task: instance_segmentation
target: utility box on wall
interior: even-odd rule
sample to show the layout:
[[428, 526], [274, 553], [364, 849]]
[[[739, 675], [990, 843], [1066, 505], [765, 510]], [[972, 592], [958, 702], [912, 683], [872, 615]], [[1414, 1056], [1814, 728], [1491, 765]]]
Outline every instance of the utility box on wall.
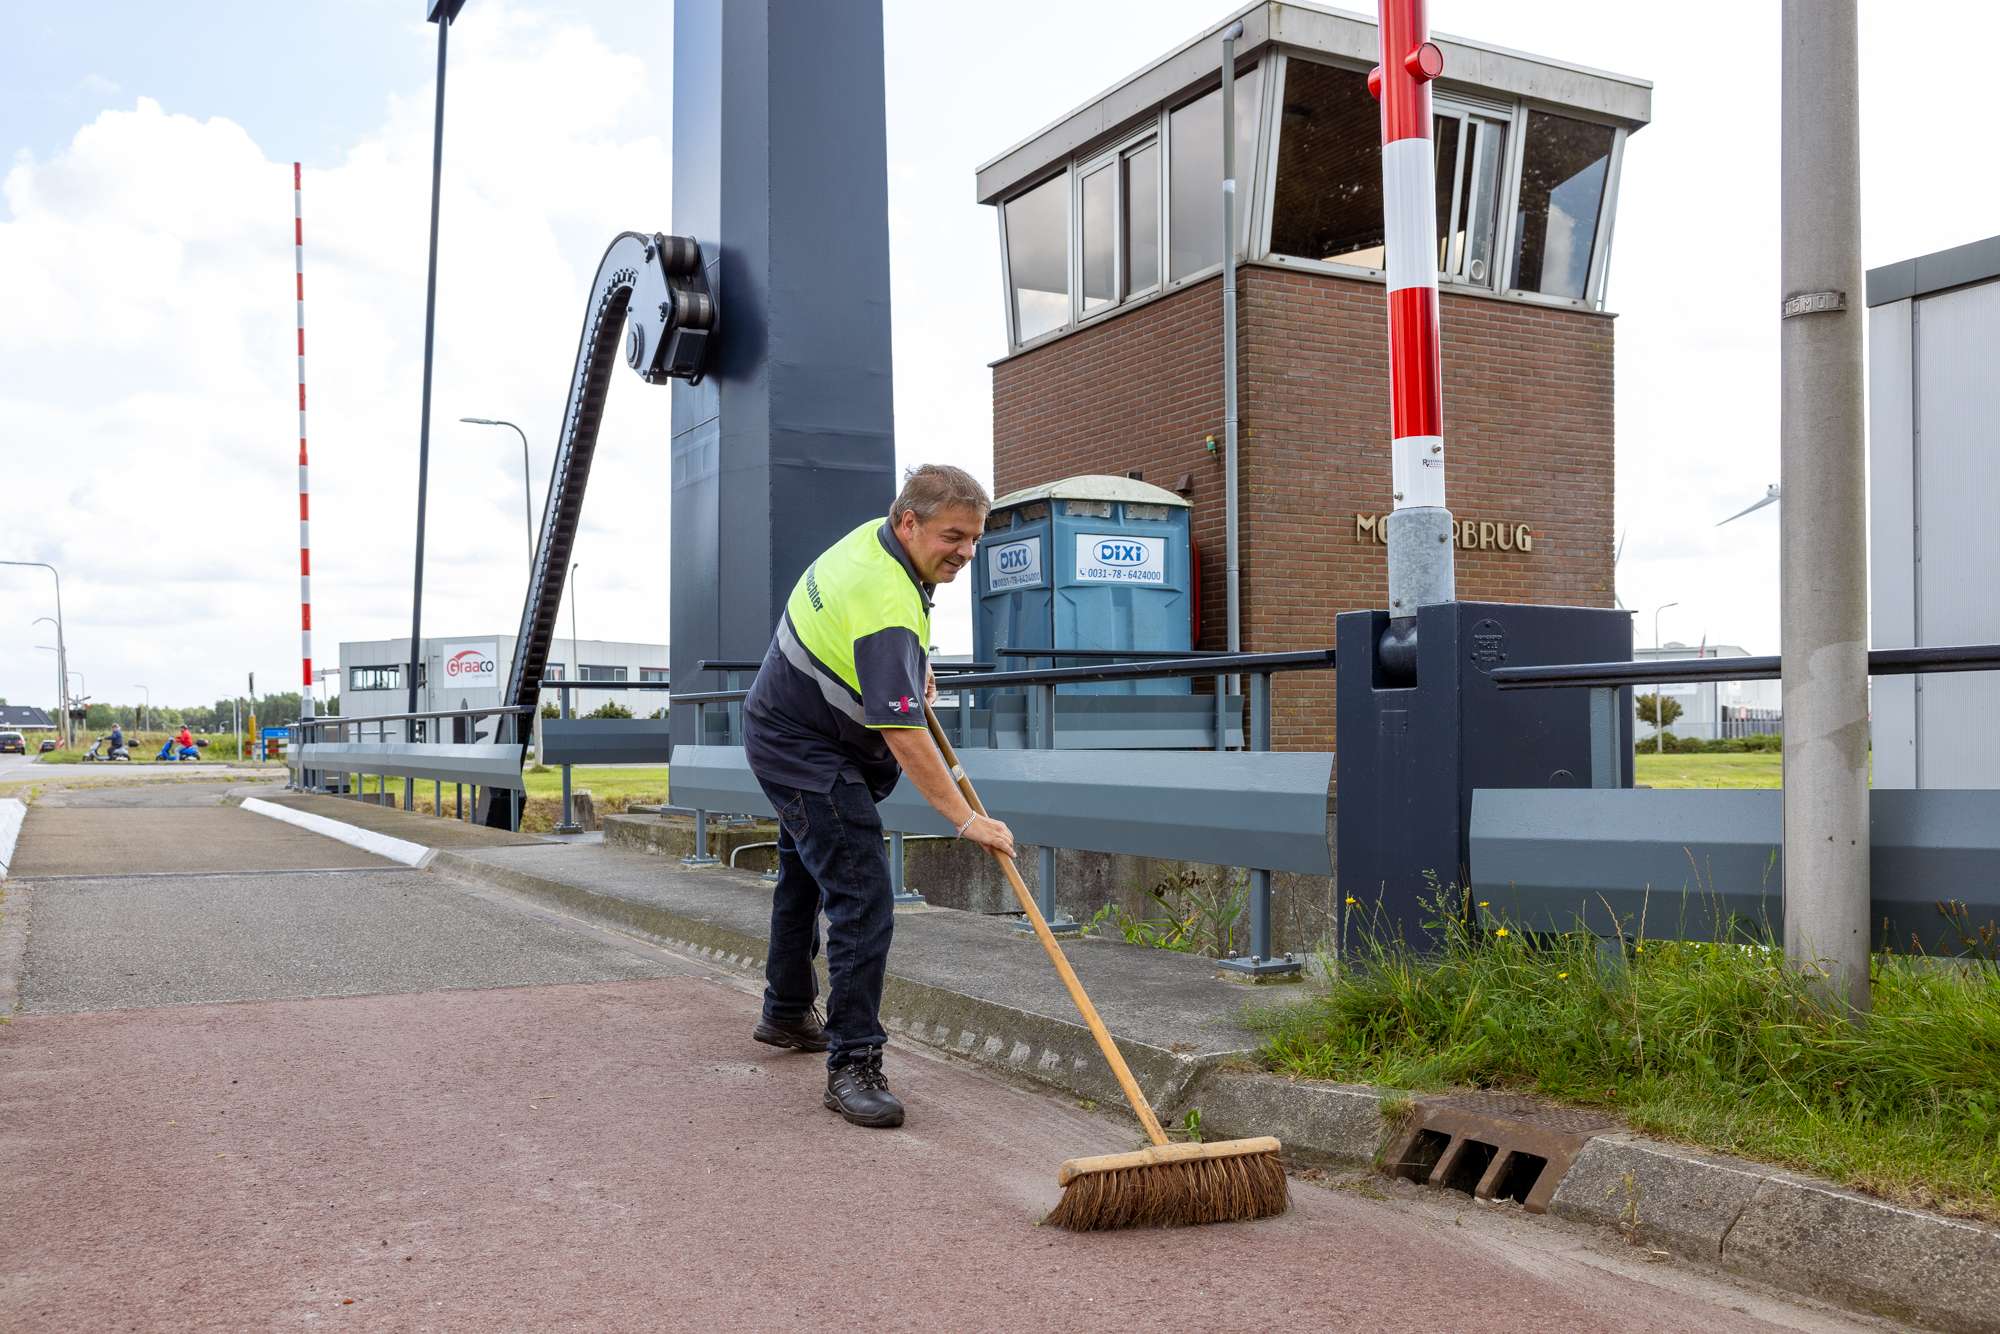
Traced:
[[[1063, 649], [1185, 651], [1192, 647], [1193, 605], [1188, 502], [1172, 492], [1133, 478], [1085, 475], [1011, 493], [995, 501], [975, 563], [975, 658], [1007, 668], [1080, 665], [1086, 660], [1063, 657]], [[1064, 693], [1135, 694], [1187, 694], [1191, 686], [1186, 679], [1065, 686]], [[1048, 649], [1046, 657], [994, 656], [999, 649]]]

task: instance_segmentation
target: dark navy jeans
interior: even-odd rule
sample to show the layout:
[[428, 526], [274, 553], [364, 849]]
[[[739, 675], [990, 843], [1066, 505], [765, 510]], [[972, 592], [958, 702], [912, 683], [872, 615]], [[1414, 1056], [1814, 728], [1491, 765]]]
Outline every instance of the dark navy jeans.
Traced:
[[805, 791], [759, 780], [779, 817], [779, 879], [773, 896], [764, 1013], [770, 1021], [797, 1022], [812, 1007], [818, 991], [814, 965], [820, 946], [819, 918], [823, 909], [828, 922], [829, 995], [826, 1013], [829, 1067], [838, 1067], [855, 1050], [886, 1045], [879, 1012], [893, 928], [893, 896], [880, 816], [867, 786], [838, 780], [828, 794]]

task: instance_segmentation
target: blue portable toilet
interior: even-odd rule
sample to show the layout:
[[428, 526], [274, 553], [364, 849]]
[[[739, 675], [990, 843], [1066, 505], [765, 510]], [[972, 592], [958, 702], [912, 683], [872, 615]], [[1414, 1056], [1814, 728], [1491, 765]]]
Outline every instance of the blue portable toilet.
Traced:
[[[1063, 658], [1062, 649], [1184, 651], [1191, 648], [1194, 575], [1191, 559], [1189, 502], [1174, 493], [1139, 480], [1107, 475], [1083, 475], [1011, 493], [994, 501], [976, 562], [974, 657], [1007, 668], [1083, 665], [1083, 660]], [[1121, 694], [1188, 694], [1192, 686], [1185, 679], [1065, 686], [1064, 693]], [[996, 657], [1001, 648], [1049, 649], [1048, 657]]]

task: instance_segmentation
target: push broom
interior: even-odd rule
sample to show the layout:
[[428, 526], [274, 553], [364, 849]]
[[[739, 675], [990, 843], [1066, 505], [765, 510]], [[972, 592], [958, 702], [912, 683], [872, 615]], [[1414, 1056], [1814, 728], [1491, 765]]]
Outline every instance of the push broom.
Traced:
[[[1151, 1142], [1149, 1146], [1132, 1152], [1071, 1159], [1062, 1164], [1058, 1178], [1065, 1195], [1045, 1221], [1071, 1230], [1087, 1231], [1139, 1226], [1173, 1226], [1253, 1219], [1283, 1213], [1288, 1206], [1287, 1179], [1279, 1157], [1281, 1145], [1275, 1137], [1260, 1137], [1209, 1143], [1172, 1144], [1024, 883], [1011, 855], [993, 854]], [[983, 816], [987, 813], [931, 707], [925, 704], [926, 723], [959, 790], [973, 810]]]

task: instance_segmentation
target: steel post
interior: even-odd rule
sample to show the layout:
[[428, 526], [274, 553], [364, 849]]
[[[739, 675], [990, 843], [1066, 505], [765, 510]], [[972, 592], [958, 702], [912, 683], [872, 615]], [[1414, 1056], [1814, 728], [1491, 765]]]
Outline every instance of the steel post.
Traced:
[[[1218, 966], [1225, 973], [1254, 980], [1296, 979], [1302, 976], [1302, 965], [1288, 953], [1281, 959], [1273, 958], [1272, 905], [1271, 871], [1252, 868], [1250, 872], [1250, 898], [1247, 907], [1250, 919], [1250, 957], [1223, 959]], [[1249, 725], [1248, 748], [1253, 751], [1269, 751], [1271, 734], [1270, 692], [1271, 680], [1268, 671], [1248, 675]]]
[[902, 832], [891, 832], [889, 836], [890, 846], [889, 856], [893, 906], [898, 908], [927, 906], [922, 894], [908, 889], [906, 879], [905, 841]]
[[[562, 766], [562, 801], [560, 821], [555, 832], [569, 834], [582, 832], [581, 827], [574, 819], [572, 807], [572, 766], [566, 761]], [[570, 697], [571, 693], [567, 688], [558, 691], [560, 698], [560, 717], [566, 720], [571, 717]]]
[[[1038, 848], [1036, 897], [1039, 908], [1051, 931], [1060, 934], [1080, 934], [1081, 924], [1059, 914], [1056, 897], [1056, 848], [1045, 844]], [[1049, 750], [1055, 749], [1055, 722], [1056, 688], [1052, 684], [1030, 687], [1028, 740], [1031, 748]], [[1018, 930], [1032, 934], [1032, 927], [1025, 919], [1016, 924]]]
[[1782, 29], [1781, 582], [1782, 699], [1785, 719], [1784, 814], [1785, 954], [1791, 965], [1815, 979], [1828, 998], [1863, 1013], [1870, 1007], [1867, 607], [1868, 582], [1863, 411], [1856, 0], [1784, 0]]
[[1619, 690], [1614, 687], [1598, 687], [1588, 690], [1589, 746], [1591, 761], [1590, 787], [1599, 788], [1618, 788], [1622, 786], [1621, 729], [1619, 725]]

